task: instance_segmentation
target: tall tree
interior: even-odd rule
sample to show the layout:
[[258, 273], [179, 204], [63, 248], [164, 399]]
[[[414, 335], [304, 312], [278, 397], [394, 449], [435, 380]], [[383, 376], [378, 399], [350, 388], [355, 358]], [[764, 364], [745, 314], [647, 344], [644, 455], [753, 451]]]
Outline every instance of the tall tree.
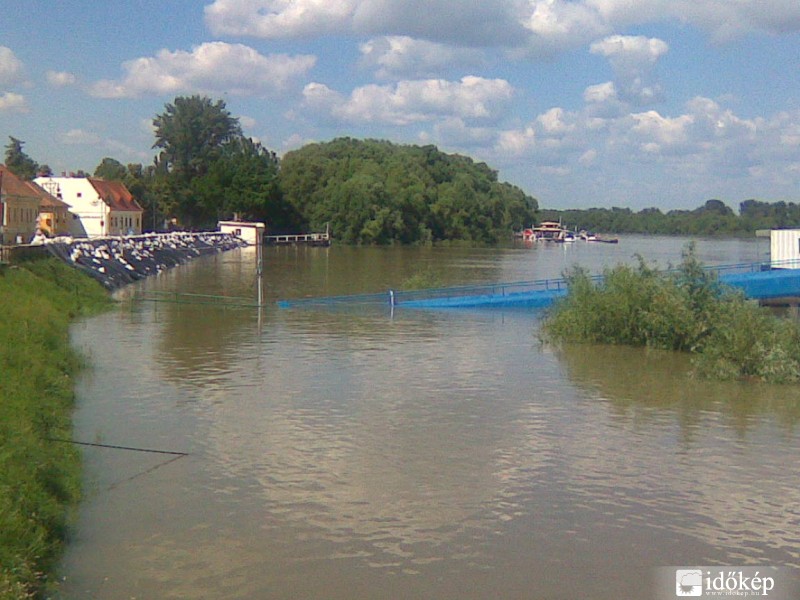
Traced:
[[214, 226], [218, 220], [236, 215], [247, 220], [268, 221], [271, 228], [282, 228], [294, 224], [296, 216], [283, 201], [278, 179], [279, 160], [275, 154], [251, 139], [242, 137], [232, 140], [222, 148], [221, 156], [209, 166], [207, 173], [193, 179], [189, 187], [190, 193], [182, 198], [183, 213], [191, 217], [189, 224], [202, 227]]
[[97, 167], [94, 172], [94, 176], [110, 181], [123, 181], [126, 177], [128, 173], [126, 167], [116, 159], [105, 157]]
[[194, 95], [190, 97], [177, 97], [174, 102], [165, 105], [165, 112], [156, 116], [153, 121], [156, 140], [153, 147], [161, 149], [157, 161], [162, 164], [171, 175], [186, 183], [196, 176], [204, 175], [208, 171], [209, 167], [221, 154], [222, 147], [228, 142], [243, 135], [238, 119], [232, 116], [222, 100], [213, 101], [205, 96]]
[[22, 150], [24, 142], [9, 135], [10, 142], [6, 145], [5, 160], [5, 164], [8, 169], [20, 178], [27, 180], [31, 180], [36, 177], [39, 165]]

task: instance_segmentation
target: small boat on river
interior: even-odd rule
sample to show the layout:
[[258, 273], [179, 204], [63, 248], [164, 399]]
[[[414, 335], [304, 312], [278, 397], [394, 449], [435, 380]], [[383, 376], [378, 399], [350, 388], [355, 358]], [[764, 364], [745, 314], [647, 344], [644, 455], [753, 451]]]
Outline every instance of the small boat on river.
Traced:
[[609, 243], [614, 244], [618, 243], [618, 238], [604, 238], [599, 235], [589, 231], [585, 230], [581, 230], [578, 234], [579, 239], [589, 242]]

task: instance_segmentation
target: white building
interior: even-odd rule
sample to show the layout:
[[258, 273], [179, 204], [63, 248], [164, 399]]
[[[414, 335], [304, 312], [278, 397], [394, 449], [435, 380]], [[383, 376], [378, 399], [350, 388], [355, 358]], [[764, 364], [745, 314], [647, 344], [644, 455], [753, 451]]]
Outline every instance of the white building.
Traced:
[[800, 229], [780, 229], [780, 230], [770, 230], [770, 260], [772, 268], [792, 269], [796, 269], [800, 268]]
[[142, 230], [143, 210], [122, 182], [88, 177], [39, 177], [34, 181], [52, 195], [69, 205], [73, 218], [70, 228], [70, 234], [75, 237], [98, 237], [114, 235], [140, 234]]
[[265, 231], [265, 224], [261, 222], [225, 221], [220, 221], [218, 224], [219, 232], [232, 234], [242, 239], [250, 245], [262, 244]]

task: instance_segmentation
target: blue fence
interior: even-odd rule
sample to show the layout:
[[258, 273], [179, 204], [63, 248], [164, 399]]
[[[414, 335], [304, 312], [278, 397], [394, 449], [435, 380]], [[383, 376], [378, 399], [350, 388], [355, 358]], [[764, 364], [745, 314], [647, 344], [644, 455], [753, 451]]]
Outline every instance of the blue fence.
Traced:
[[[542, 307], [549, 305], [557, 298], [567, 294], [568, 282], [564, 277], [537, 280], [439, 288], [407, 291], [403, 290], [390, 290], [382, 293], [282, 300], [277, 303], [283, 308], [366, 305], [388, 305], [407, 308], [488, 307], [496, 306], [511, 307], [515, 306]], [[747, 294], [757, 288], [745, 285], [749, 282], [762, 280], [757, 289], [762, 289], [770, 277], [749, 278], [741, 276], [750, 273], [783, 273], [783, 277], [772, 276], [773, 280], [781, 279], [780, 294], [784, 295], [792, 288], [795, 275], [792, 271], [796, 269], [796, 279], [800, 282], [800, 261], [787, 261], [759, 262], [706, 266], [705, 270], [715, 273], [723, 282], [743, 288]], [[596, 282], [602, 281], [603, 275], [595, 275], [590, 278]], [[674, 272], [678, 269], [664, 270], [664, 273]], [[800, 283], [796, 292], [800, 295]], [[768, 297], [755, 295], [751, 297]]]

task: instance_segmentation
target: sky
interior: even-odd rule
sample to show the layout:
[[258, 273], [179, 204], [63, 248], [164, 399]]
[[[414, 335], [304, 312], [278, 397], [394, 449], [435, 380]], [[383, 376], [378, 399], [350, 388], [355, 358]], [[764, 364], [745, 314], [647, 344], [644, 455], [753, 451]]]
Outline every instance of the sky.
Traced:
[[5, 147], [10, 135], [25, 142], [24, 152], [56, 172], [93, 171], [105, 156], [127, 163], [151, 164], [155, 155], [152, 119], [177, 97], [199, 94], [223, 101], [249, 135], [280, 155], [306, 144], [342, 136], [385, 139], [404, 144], [429, 144], [488, 163], [505, 180], [522, 188], [545, 208], [622, 207], [672, 209], [694, 208], [715, 197], [735, 208], [745, 199], [800, 202], [800, 0], [156, 0], [0, 0], [0, 139]]

